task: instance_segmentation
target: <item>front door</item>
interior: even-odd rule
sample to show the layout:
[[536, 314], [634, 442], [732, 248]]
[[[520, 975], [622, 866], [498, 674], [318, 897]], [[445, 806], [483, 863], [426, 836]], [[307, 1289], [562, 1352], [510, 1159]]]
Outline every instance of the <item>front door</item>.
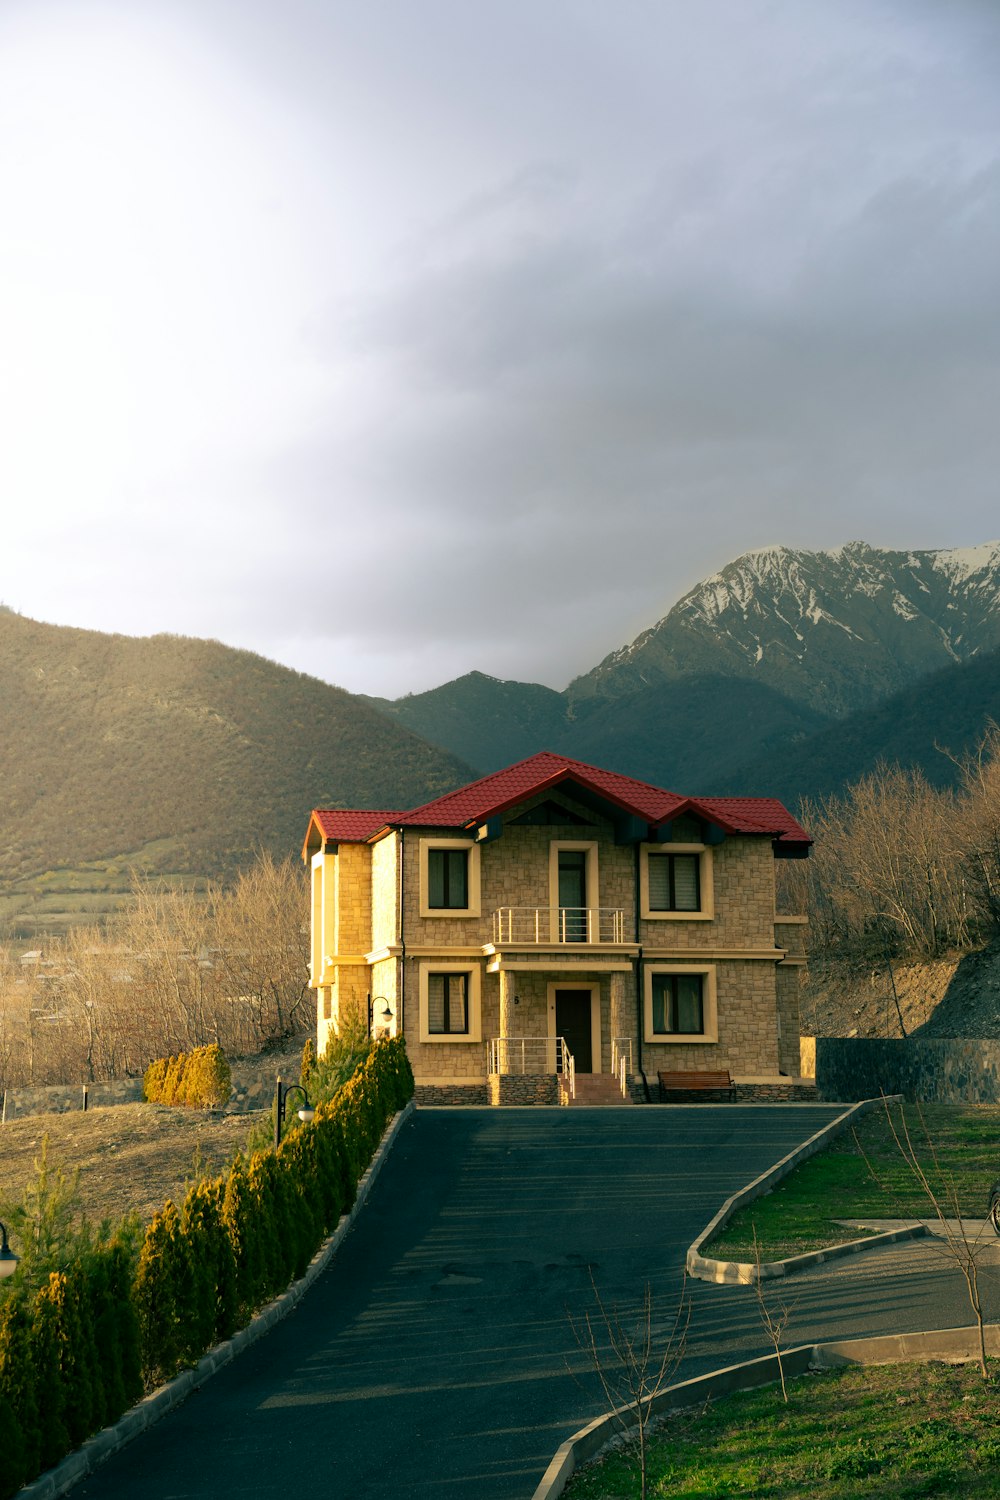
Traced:
[[555, 993], [556, 1035], [564, 1038], [568, 1048], [574, 1059], [576, 1071], [582, 1073], [591, 1073], [593, 1069], [591, 1018], [591, 994], [590, 990], [570, 989], [557, 989]]

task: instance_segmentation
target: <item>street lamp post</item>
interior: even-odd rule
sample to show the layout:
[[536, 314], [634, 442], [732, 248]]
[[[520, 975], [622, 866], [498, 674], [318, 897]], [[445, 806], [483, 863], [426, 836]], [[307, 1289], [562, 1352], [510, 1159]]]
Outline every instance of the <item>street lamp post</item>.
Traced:
[[4, 1224], [0, 1221], [0, 1280], [13, 1274], [20, 1260], [9, 1247], [7, 1230]]
[[302, 1093], [303, 1103], [296, 1113], [305, 1124], [311, 1122], [315, 1116], [315, 1107], [310, 1103], [305, 1087], [300, 1084], [283, 1085], [280, 1075], [276, 1079], [274, 1145], [276, 1150], [280, 1144], [282, 1124], [285, 1114], [288, 1096], [295, 1091]]

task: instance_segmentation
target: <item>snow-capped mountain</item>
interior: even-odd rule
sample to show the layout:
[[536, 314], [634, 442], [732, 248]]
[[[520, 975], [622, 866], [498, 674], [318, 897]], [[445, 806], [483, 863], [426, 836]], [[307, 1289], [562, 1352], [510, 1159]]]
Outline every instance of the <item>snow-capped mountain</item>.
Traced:
[[780, 546], [748, 552], [696, 586], [657, 623], [570, 686], [570, 696], [577, 701], [595, 695], [615, 698], [669, 679], [704, 673], [755, 679], [820, 712], [841, 715], [882, 698], [926, 674], [1000, 645], [1000, 541], [964, 549], [928, 551], [888, 551], [857, 541], [832, 550], [811, 552]]

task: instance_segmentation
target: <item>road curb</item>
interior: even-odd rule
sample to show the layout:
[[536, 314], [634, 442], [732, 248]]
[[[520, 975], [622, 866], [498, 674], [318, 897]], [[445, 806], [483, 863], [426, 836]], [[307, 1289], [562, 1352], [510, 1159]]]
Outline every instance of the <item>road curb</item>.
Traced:
[[415, 1109], [413, 1099], [389, 1122], [370, 1165], [358, 1182], [354, 1204], [313, 1257], [301, 1278], [255, 1314], [250, 1323], [224, 1342], [213, 1347], [192, 1367], [151, 1393], [109, 1427], [101, 1430], [53, 1467], [15, 1493], [14, 1500], [57, 1500], [104, 1461], [163, 1417], [291, 1312], [335, 1255], [364, 1204], [401, 1128]]
[[[781, 1363], [786, 1379], [813, 1371], [826, 1370], [853, 1364], [880, 1364], [939, 1361], [950, 1363], [967, 1363], [979, 1357], [979, 1331], [971, 1327], [803, 1345], [781, 1351]], [[766, 1355], [672, 1385], [653, 1398], [650, 1404], [654, 1416], [701, 1404], [737, 1391], [779, 1382], [780, 1374], [777, 1355]], [[531, 1500], [553, 1500], [562, 1493], [575, 1470], [636, 1423], [633, 1410], [621, 1408], [594, 1419], [559, 1446]], [[984, 1329], [987, 1355], [1000, 1356], [1000, 1325], [991, 1324]]]
[[929, 1231], [925, 1224], [917, 1222], [889, 1231], [779, 1260], [756, 1264], [718, 1260], [701, 1254], [701, 1247], [726, 1224], [736, 1211], [770, 1192], [775, 1185], [811, 1156], [823, 1149], [859, 1117], [894, 1100], [899, 1096], [859, 1101], [748, 1185], [730, 1197], [686, 1252], [686, 1268], [688, 1276], [718, 1284], [751, 1284], [756, 1281], [786, 1276], [796, 1271], [873, 1248], [927, 1235]]

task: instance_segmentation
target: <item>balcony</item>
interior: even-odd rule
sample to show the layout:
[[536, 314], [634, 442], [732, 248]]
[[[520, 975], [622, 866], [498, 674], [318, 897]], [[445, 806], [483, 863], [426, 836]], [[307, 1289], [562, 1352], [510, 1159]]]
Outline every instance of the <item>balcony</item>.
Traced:
[[493, 943], [497, 946], [503, 945], [548, 947], [577, 944], [606, 945], [622, 945], [634, 941], [632, 923], [621, 908], [521, 908], [505, 907], [493, 911]]

